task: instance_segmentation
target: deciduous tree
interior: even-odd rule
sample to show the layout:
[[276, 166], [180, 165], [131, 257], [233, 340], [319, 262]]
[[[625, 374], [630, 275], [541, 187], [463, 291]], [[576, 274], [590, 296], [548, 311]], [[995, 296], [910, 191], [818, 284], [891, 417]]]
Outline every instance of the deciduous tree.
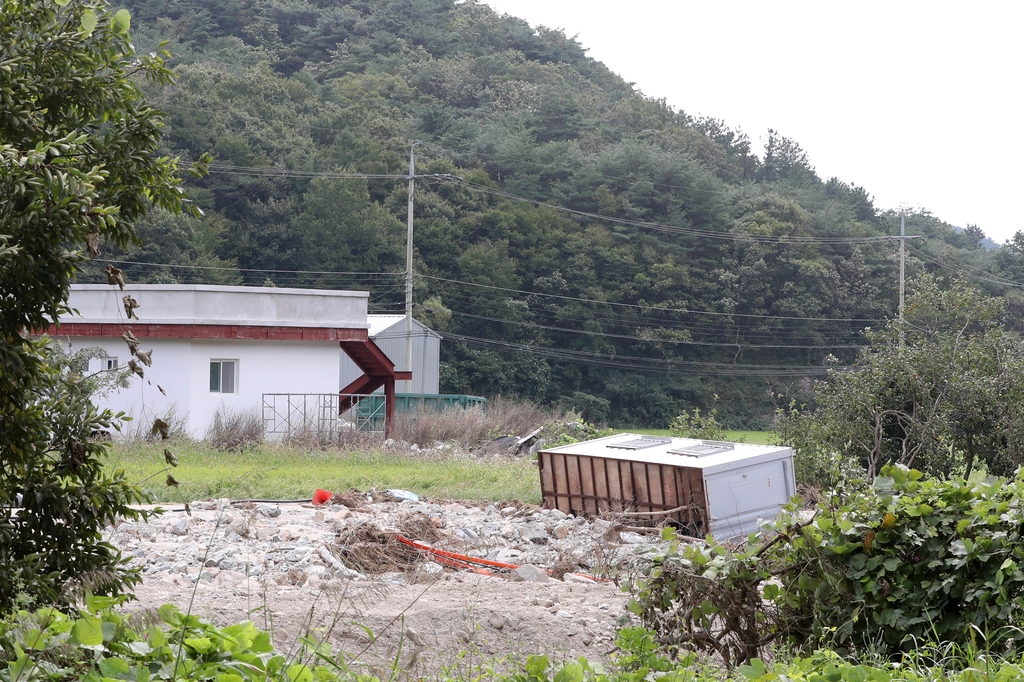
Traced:
[[0, 468], [0, 611], [34, 603], [68, 603], [73, 596], [68, 588], [77, 583], [104, 595], [123, 592], [139, 579], [121, 563], [117, 550], [101, 539], [101, 529], [121, 516], [139, 516], [130, 505], [144, 499], [143, 493], [120, 473], [109, 474], [101, 464], [106, 447], [90, 439], [90, 431], [109, 427], [114, 415], [96, 410], [89, 401], [87, 387], [69, 367], [56, 361], [41, 335], [66, 309], [67, 294], [78, 267], [105, 243], [124, 248], [134, 238], [133, 223], [154, 205], [177, 212], [183, 205], [176, 161], [156, 156], [161, 129], [160, 116], [146, 104], [135, 79], [166, 83], [172, 78], [160, 55], [137, 56], [128, 38], [129, 16], [126, 11], [113, 12], [104, 0], [0, 0], [0, 236]]

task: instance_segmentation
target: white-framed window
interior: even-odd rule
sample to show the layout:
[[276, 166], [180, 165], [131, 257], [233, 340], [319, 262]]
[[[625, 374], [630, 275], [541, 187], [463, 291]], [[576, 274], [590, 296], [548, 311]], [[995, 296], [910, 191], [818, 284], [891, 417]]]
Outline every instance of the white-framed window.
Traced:
[[236, 393], [238, 376], [237, 370], [238, 364], [238, 360], [220, 359], [212, 359], [210, 362], [210, 392], [214, 393], [231, 394]]
[[101, 358], [102, 368], [108, 370], [118, 369], [118, 358], [114, 357], [104, 357], [106, 358]]

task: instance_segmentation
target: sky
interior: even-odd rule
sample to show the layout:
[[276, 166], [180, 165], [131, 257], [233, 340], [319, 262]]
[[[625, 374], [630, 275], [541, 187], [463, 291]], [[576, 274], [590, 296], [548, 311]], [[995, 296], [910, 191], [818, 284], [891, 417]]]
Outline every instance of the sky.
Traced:
[[1024, 212], [1016, 206], [1024, 180], [1024, 140], [1021, 135], [1024, 94], [1024, 3], [1007, 0], [1000, 2], [837, 1], [743, 0], [480, 0], [494, 9], [575, 36], [588, 53], [651, 98], [663, 98], [678, 111], [721, 119], [746, 133], [760, 155], [769, 127], [799, 143], [823, 180], [834, 176], [867, 189], [878, 208], [924, 209], [953, 225], [977, 224], [994, 242], [1003, 243], [1024, 227]]

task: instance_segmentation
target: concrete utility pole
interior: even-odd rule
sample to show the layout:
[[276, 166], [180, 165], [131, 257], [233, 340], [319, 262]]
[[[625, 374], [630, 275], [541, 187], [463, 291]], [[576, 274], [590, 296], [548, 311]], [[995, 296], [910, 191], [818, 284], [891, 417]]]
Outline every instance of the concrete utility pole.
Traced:
[[904, 320], [905, 288], [905, 212], [901, 207], [900, 256], [900, 270], [899, 293], [899, 307], [898, 316], [901, 327]]
[[[414, 182], [415, 171], [414, 158], [414, 148], [421, 142], [417, 141], [411, 146], [410, 153], [408, 184], [407, 240], [405, 287], [405, 332], [406, 336], [405, 359], [405, 367], [406, 371], [412, 371], [412, 347], [413, 329], [412, 320], [413, 298], [413, 232], [414, 198], [415, 189]], [[408, 388], [405, 392], [412, 392], [412, 383], [410, 380]]]

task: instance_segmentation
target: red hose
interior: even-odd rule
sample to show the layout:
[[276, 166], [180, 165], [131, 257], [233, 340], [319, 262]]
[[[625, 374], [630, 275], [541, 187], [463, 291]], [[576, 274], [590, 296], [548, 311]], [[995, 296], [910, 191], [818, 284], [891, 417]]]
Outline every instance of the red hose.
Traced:
[[[435, 548], [430, 546], [404, 537], [400, 535], [396, 535], [397, 540], [401, 543], [432, 555], [438, 563], [454, 568], [469, 570], [485, 575], [493, 575], [490, 571], [482, 566], [503, 570], [514, 570], [521, 567], [521, 565], [499, 562], [455, 553]], [[598, 582], [610, 582], [610, 580], [584, 574], [578, 574]]]

